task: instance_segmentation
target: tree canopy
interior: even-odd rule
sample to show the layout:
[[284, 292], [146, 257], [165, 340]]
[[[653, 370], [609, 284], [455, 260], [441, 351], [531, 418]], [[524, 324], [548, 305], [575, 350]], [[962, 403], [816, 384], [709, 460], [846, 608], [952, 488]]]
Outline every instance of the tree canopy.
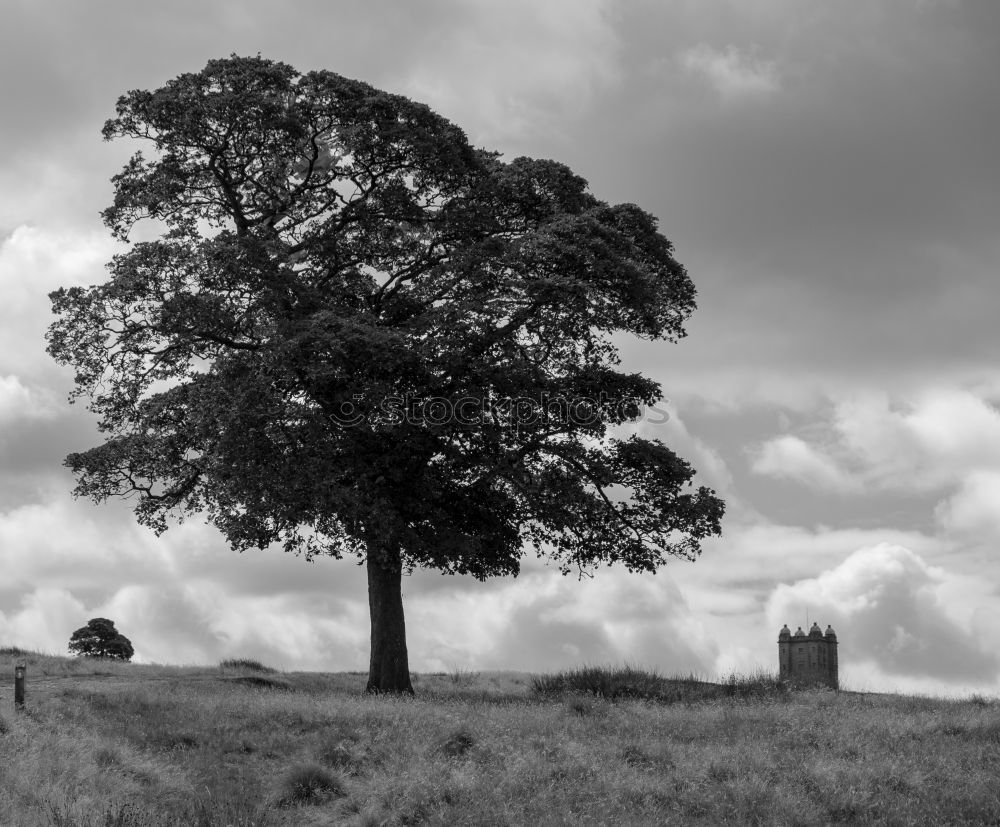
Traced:
[[131, 642], [115, 628], [114, 622], [105, 618], [93, 618], [85, 626], [78, 629], [71, 636], [68, 647], [72, 654], [91, 657], [102, 657], [130, 661], [135, 652]]
[[633, 204], [608, 205], [590, 193], [584, 180], [560, 163], [521, 157], [510, 161], [470, 145], [462, 130], [423, 105], [327, 71], [300, 73], [280, 61], [232, 56], [170, 81], [159, 90], [127, 92], [103, 130], [106, 138], [141, 140], [154, 157], [137, 152], [113, 181], [116, 196], [102, 216], [113, 235], [126, 242], [136, 222], [152, 218], [162, 230], [158, 238], [133, 243], [110, 262], [107, 282], [51, 293], [56, 319], [49, 331], [49, 352], [76, 371], [73, 397], [87, 397], [105, 435], [103, 444], [67, 457], [80, 496], [133, 498], [138, 521], [162, 532], [170, 515], [205, 515], [237, 550], [280, 544], [289, 552], [366, 559], [373, 638], [369, 690], [409, 690], [399, 573], [420, 566], [483, 578], [517, 573], [526, 551], [552, 559], [566, 572], [617, 562], [634, 571], [654, 571], [670, 557], [696, 558], [703, 538], [719, 533], [723, 504], [712, 490], [692, 485], [694, 470], [663, 443], [625, 432], [662, 394], [656, 381], [621, 369], [612, 333], [675, 341], [695, 306], [695, 288], [652, 216]]

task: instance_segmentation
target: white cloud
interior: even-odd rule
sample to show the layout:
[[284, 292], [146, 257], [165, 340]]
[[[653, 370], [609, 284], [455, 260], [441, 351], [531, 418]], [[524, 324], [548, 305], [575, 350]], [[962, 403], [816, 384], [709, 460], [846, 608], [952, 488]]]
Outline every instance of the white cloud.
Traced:
[[73, 501], [66, 490], [60, 491], [53, 486], [42, 493], [50, 502], [23, 505], [0, 513], [0, 568], [4, 573], [3, 587], [7, 589], [55, 588], [72, 590], [108, 588], [108, 583], [122, 583], [126, 578], [153, 583], [171, 572], [171, 564], [166, 547], [147, 530], [130, 523], [123, 524], [104, 508], [98, 510], [85, 501]]
[[970, 472], [961, 482], [958, 489], [952, 496], [938, 504], [934, 513], [939, 525], [947, 532], [988, 543], [1000, 539], [1000, 469], [994, 470], [982, 470]]
[[4, 644], [56, 654], [65, 654], [70, 636], [74, 630], [84, 625], [89, 617], [82, 619], [85, 613], [83, 604], [66, 589], [50, 588], [40, 588], [29, 593], [22, 599], [20, 608], [7, 617], [0, 611], [0, 639]]
[[117, 246], [109, 237], [92, 233], [85, 234], [39, 227], [19, 226], [0, 242], [0, 319], [0, 373], [15, 373], [23, 384], [32, 389], [50, 384], [56, 363], [45, 353], [45, 331], [53, 319], [48, 293], [59, 287], [97, 283], [106, 280], [103, 264], [110, 259]]
[[0, 376], [0, 425], [6, 426], [18, 419], [38, 417], [50, 417], [54, 411], [49, 398], [43, 401], [41, 392], [32, 390], [26, 387], [17, 375]]
[[111, 255], [114, 243], [96, 236], [19, 225], [5, 237], [0, 238], [0, 396], [0, 421], [8, 439], [12, 437], [11, 425], [18, 421], [53, 418], [65, 405], [65, 395], [70, 383], [57, 390], [53, 381], [59, 370], [55, 363], [45, 352], [45, 331], [53, 319], [48, 294], [55, 287], [95, 282], [104, 279], [102, 265]]
[[849, 674], [869, 686], [888, 679], [898, 682], [909, 676], [936, 681], [943, 685], [968, 684], [995, 686], [1000, 675], [1000, 661], [990, 641], [982, 640], [964, 617], [952, 608], [963, 593], [966, 603], [973, 600], [995, 605], [998, 599], [981, 590], [971, 578], [963, 578], [927, 562], [912, 550], [888, 542], [858, 549], [838, 565], [812, 578], [776, 586], [769, 598], [766, 613], [771, 626], [776, 630], [783, 624], [802, 625], [807, 612], [811, 620], [832, 625], [838, 634], [842, 678]]
[[691, 74], [700, 75], [707, 79], [717, 92], [726, 97], [755, 96], [773, 93], [781, 89], [780, 77], [776, 61], [761, 59], [752, 53], [747, 53], [732, 44], [721, 50], [704, 43], [700, 43], [679, 53], [678, 60], [682, 68]]
[[[692, 615], [674, 581], [667, 575], [631, 574], [621, 569], [599, 570], [593, 578], [581, 581], [546, 571], [528, 578], [520, 578], [468, 615], [481, 629], [478, 641], [467, 639], [463, 650], [450, 652], [452, 657], [463, 658], [485, 668], [516, 668], [537, 671], [551, 671], [588, 664], [639, 663], [669, 674], [706, 673], [717, 652], [717, 643], [708, 635], [700, 620]], [[455, 639], [452, 633], [454, 613], [444, 610], [435, 624], [427, 623], [428, 603], [415, 615], [421, 618], [422, 636], [432, 627], [441, 640]]]
[[723, 536], [706, 541], [702, 559], [691, 565], [677, 565], [670, 572], [686, 595], [692, 586], [708, 588], [715, 593], [758, 595], [760, 608], [776, 582], [811, 578], [824, 570], [837, 567], [858, 548], [886, 544], [901, 545], [924, 557], [932, 557], [940, 548], [940, 543], [933, 538], [916, 531], [887, 528], [833, 528], [825, 525], [809, 528], [771, 523], [757, 516], [752, 521], [727, 523]]
[[963, 484], [970, 474], [1000, 469], [1000, 413], [980, 392], [969, 389], [937, 387], [891, 397], [887, 393], [859, 392], [836, 404], [830, 419], [810, 425], [811, 433], [822, 432], [812, 440], [788, 434], [765, 441], [755, 454], [751, 469], [757, 473], [799, 480], [819, 489], [840, 492], [881, 491], [928, 492]]
[[756, 450], [751, 467], [754, 472], [766, 475], [793, 479], [814, 488], [844, 493], [857, 491], [859, 487], [857, 481], [837, 464], [835, 460], [821, 450], [792, 435], [785, 435], [765, 442]]
[[[796, 583], [817, 577], [822, 571], [837, 569], [857, 548], [868, 548], [885, 543], [904, 546], [927, 559], [940, 550], [940, 543], [917, 532], [888, 529], [868, 529], [817, 527], [813, 529], [769, 523], [760, 516], [743, 515], [751, 519], [727, 520], [723, 536], [706, 542], [702, 559], [692, 564], [675, 564], [667, 570], [686, 601], [690, 615], [698, 621], [706, 638], [716, 642], [714, 658], [706, 671], [707, 676], [724, 676], [733, 671], [748, 672], [761, 668], [772, 671], [777, 667], [776, 640], [780, 622], [776, 625], [767, 610], [777, 583]], [[941, 600], [950, 600], [953, 595], [942, 587]], [[946, 585], [958, 583], [959, 578], [951, 578]]]
[[347, 614], [331, 612], [320, 596], [283, 593], [263, 596], [234, 593], [222, 583], [205, 580], [185, 583], [175, 581], [158, 586], [126, 586], [117, 591], [99, 610], [116, 621], [118, 628], [132, 640], [138, 660], [168, 663], [212, 663], [228, 657], [253, 657], [278, 668], [297, 669], [345, 670], [361, 668], [367, 659], [368, 639], [367, 606], [358, 601]]
[[892, 398], [885, 394], [857, 395], [837, 406], [834, 424], [845, 449], [865, 467], [866, 477], [876, 486], [907, 490], [929, 490], [958, 482], [970, 471], [991, 467], [1000, 468], [1000, 412], [974, 391], [958, 388], [932, 388], [904, 397]]

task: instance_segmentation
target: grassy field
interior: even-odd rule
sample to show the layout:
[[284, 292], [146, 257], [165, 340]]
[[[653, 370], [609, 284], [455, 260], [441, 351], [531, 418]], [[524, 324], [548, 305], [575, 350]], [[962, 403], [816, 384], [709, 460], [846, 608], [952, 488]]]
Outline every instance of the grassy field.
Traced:
[[[585, 670], [557, 676], [461, 672], [414, 676], [417, 698], [364, 697], [362, 674], [279, 673], [249, 661], [197, 668], [151, 666], [0, 652], [0, 825], [86, 827], [177, 825], [249, 825], [837, 824], [1000, 824], [1000, 702], [976, 696], [965, 701], [827, 691], [787, 692], [766, 677], [736, 679], [722, 685], [660, 678], [637, 670]], [[27, 710], [14, 712], [12, 678], [15, 661], [28, 663]]]

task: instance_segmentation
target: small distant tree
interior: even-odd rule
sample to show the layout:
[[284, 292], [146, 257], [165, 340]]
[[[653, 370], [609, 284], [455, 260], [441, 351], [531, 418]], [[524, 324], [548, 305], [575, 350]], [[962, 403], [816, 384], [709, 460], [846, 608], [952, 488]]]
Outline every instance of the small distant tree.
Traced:
[[116, 629], [113, 621], [103, 618], [94, 618], [89, 621], [87, 625], [78, 629], [71, 635], [68, 650], [73, 654], [91, 657], [103, 657], [130, 661], [134, 653], [133, 647], [130, 641]]

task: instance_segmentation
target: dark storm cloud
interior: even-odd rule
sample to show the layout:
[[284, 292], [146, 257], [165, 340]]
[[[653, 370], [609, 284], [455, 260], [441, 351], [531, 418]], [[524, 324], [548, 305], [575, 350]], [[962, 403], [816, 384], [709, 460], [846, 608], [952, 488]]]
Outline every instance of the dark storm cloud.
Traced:
[[[630, 93], [609, 101], [607, 140], [614, 138], [613, 124], [631, 123], [628, 151], [602, 158], [601, 182], [657, 212], [700, 290], [700, 309], [690, 324], [691, 338], [680, 348], [648, 348], [642, 358], [647, 365], [661, 358], [673, 374], [704, 374], [731, 368], [861, 374], [953, 368], [996, 358], [992, 319], [1000, 308], [994, 280], [1000, 210], [1000, 170], [994, 146], [1000, 115], [994, 80], [1000, 75], [1000, 8], [994, 4], [925, 4], [896, 2], [868, 4], [848, 15], [827, 3], [765, 3], [736, 8], [712, 3], [678, 16], [674, 6], [630, 5], [619, 24], [628, 43]], [[721, 53], [732, 45], [747, 59], [773, 63], [778, 86], [770, 93], [722, 96], [703, 75], [686, 71], [677, 57], [702, 42]]]

